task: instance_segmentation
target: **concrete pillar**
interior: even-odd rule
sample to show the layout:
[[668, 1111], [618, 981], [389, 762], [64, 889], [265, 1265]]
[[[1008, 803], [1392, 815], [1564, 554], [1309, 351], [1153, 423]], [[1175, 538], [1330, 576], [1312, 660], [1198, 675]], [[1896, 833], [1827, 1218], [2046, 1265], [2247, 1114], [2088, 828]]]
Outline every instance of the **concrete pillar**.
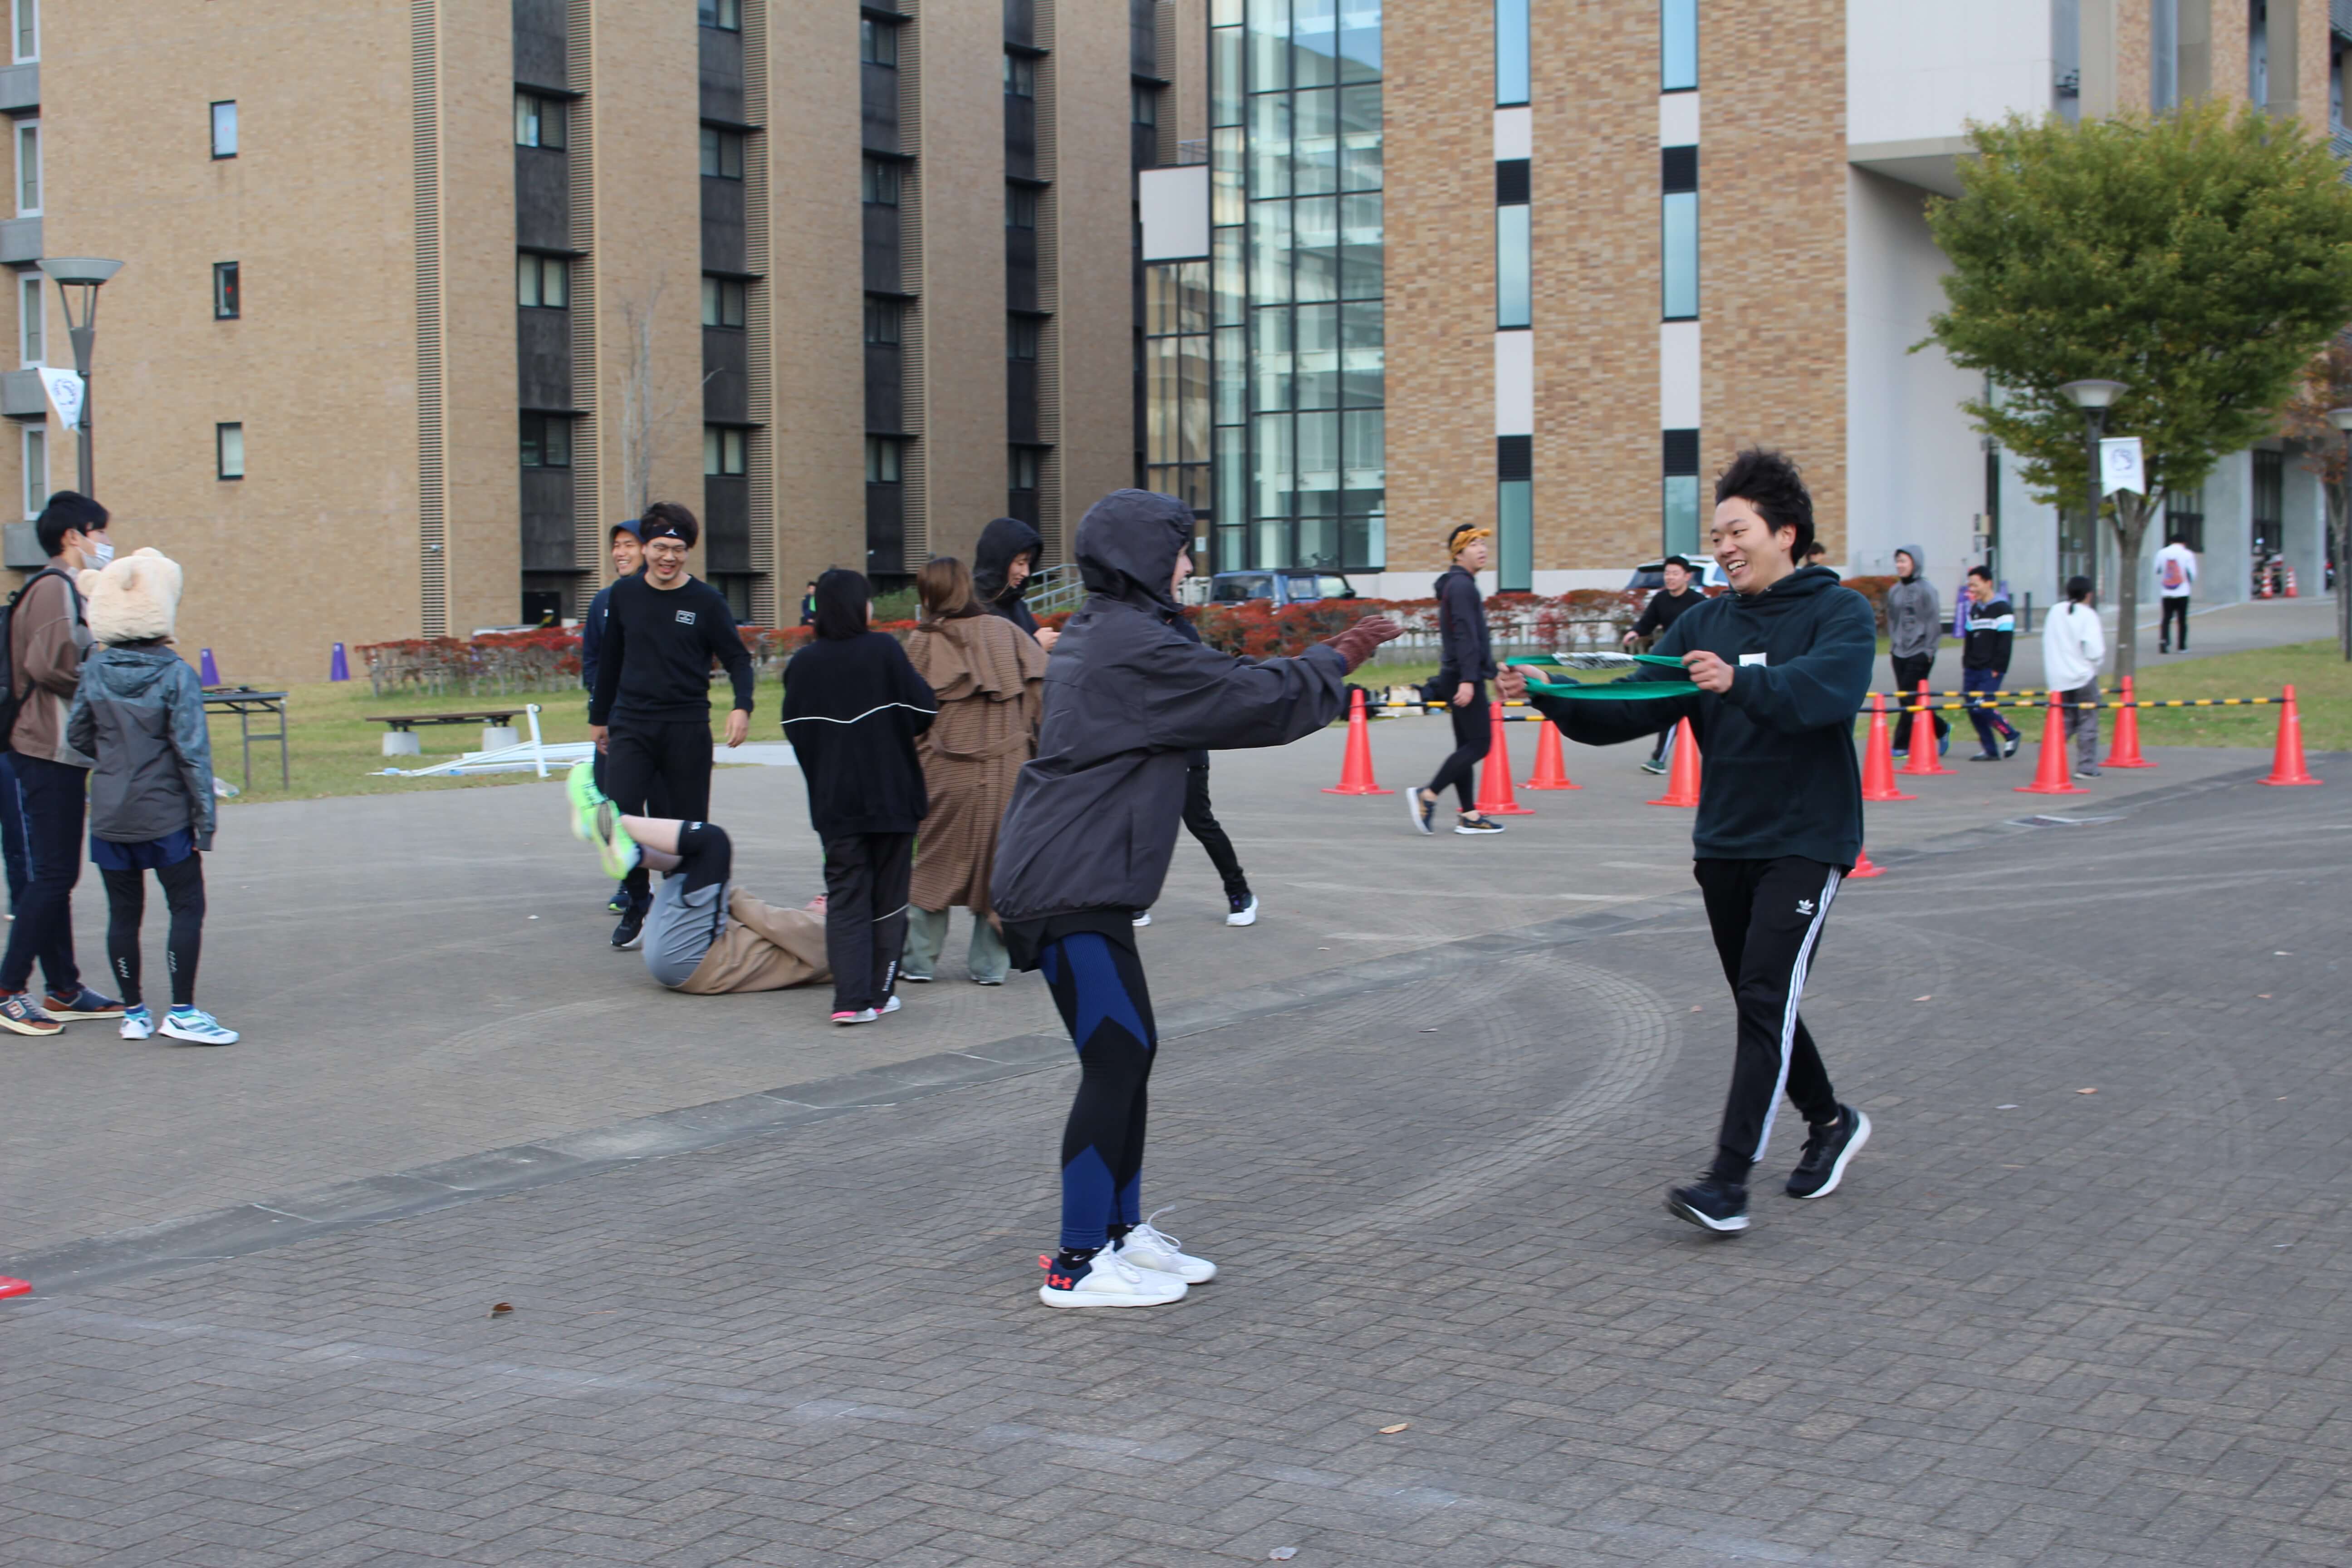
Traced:
[[[2252, 454], [2241, 451], [2221, 458], [2203, 486], [2206, 550], [2200, 558], [2197, 598], [2208, 605], [2241, 602], [2249, 596], [2252, 549]], [[2152, 572], [2145, 591], [2154, 593]]]
[[2326, 512], [2324, 488], [2320, 478], [2303, 467], [2292, 452], [2284, 467], [2282, 553], [2297, 578], [2299, 592], [2305, 596], [2323, 593]]

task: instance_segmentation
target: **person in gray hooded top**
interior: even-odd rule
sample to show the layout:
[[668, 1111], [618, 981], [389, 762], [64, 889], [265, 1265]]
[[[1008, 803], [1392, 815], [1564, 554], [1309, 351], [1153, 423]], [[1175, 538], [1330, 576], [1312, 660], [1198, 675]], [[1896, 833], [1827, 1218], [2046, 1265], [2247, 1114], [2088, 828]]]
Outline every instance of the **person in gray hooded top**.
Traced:
[[1037, 754], [1020, 773], [1000, 836], [990, 893], [1014, 966], [1043, 971], [1079, 1055], [1082, 1077], [1064, 1136], [1061, 1251], [1039, 1257], [1047, 1275], [1039, 1295], [1049, 1307], [1150, 1306], [1177, 1300], [1216, 1270], [1150, 1225], [1139, 1207], [1147, 1084], [1157, 1041], [1130, 913], [1156, 901], [1171, 857], [1193, 751], [1285, 745], [1339, 717], [1348, 673], [1402, 627], [1373, 616], [1297, 657], [1245, 661], [1188, 638], [1176, 627], [1175, 587], [1191, 570], [1192, 509], [1174, 497], [1121, 489], [1093, 505], [1076, 530], [1075, 553], [1090, 596], [1068, 622], [1048, 661]]
[[[1938, 593], [1923, 575], [1924, 552], [1914, 543], [1897, 548], [1894, 558], [1899, 580], [1886, 591], [1885, 603], [1895, 689], [1904, 704], [1894, 731], [1893, 750], [1898, 754], [1907, 753], [1914, 716], [1910, 710], [1919, 682], [1930, 679], [1936, 655], [1943, 632]], [[1948, 745], [1948, 722], [1931, 709], [1939, 755]]]

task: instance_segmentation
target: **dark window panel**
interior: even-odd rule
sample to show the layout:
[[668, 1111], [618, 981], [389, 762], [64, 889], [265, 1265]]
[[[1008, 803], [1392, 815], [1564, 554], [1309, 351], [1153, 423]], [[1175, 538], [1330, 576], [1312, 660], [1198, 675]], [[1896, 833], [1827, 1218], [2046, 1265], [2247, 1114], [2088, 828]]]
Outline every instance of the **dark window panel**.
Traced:
[[864, 347], [864, 403], [866, 428], [872, 433], [898, 433], [904, 429], [903, 351], [899, 343], [869, 341]]
[[1034, 17], [1035, 10], [1034, 0], [1003, 0], [1003, 39], [1007, 43], [1034, 47], [1035, 31]]
[[513, 36], [513, 76], [518, 82], [562, 89], [568, 85], [567, 0], [513, 0], [511, 11]]
[[703, 391], [704, 417], [708, 420], [740, 423], [749, 421], [748, 385], [748, 336], [743, 331], [707, 327], [702, 333], [704, 379]]
[[721, 30], [706, 26], [698, 30], [698, 84], [699, 113], [702, 118], [741, 123], [745, 119], [745, 69], [742, 37], [739, 30]]
[[571, 238], [568, 157], [562, 151], [519, 146], [514, 151], [516, 197], [516, 237], [518, 245], [550, 249], [568, 249]]
[[1528, 204], [1531, 197], [1530, 161], [1523, 159], [1497, 161], [1496, 164], [1496, 201], [1498, 205]]
[[869, 577], [899, 575], [905, 573], [905, 521], [903, 486], [898, 482], [869, 482], [866, 487], [866, 574]]
[[1037, 157], [1036, 108], [1034, 98], [1007, 95], [1003, 99], [1004, 119], [1005, 174], [1011, 177], [1035, 178], [1038, 171]]
[[1698, 189], [1698, 148], [1695, 145], [1662, 148], [1661, 152], [1662, 188], [1665, 194], [1694, 192]]
[[520, 498], [521, 569], [527, 572], [563, 572], [574, 567], [574, 487], [569, 468], [541, 466], [525, 468], [521, 476]]
[[1006, 361], [1007, 439], [1015, 444], [1035, 444], [1041, 439], [1039, 415], [1039, 365], [1037, 360], [1012, 358]]
[[867, 203], [863, 208], [863, 287], [870, 291], [895, 292], [901, 288], [902, 273], [900, 256], [900, 216], [898, 206]]
[[1129, 0], [1130, 74], [1142, 77], [1158, 77], [1162, 74], [1159, 68], [1155, 0]]
[[569, 310], [529, 307], [518, 309], [518, 399], [524, 405], [543, 408], [561, 408], [572, 406], [572, 318]]
[[1005, 232], [1006, 250], [1006, 305], [1010, 310], [1034, 311], [1039, 308], [1037, 232], [1034, 227], [1008, 226]]
[[747, 270], [747, 248], [744, 185], [740, 179], [705, 176], [702, 181], [701, 265], [716, 270], [737, 272]]
[[702, 517], [706, 572], [712, 574], [751, 572], [751, 564], [749, 481], [740, 476], [706, 475]]
[[1519, 435], [1496, 437], [1497, 477], [1500, 481], [1528, 480], [1532, 479], [1532, 436]]
[[871, 152], [896, 153], [900, 150], [898, 110], [899, 98], [899, 73], [895, 67], [867, 63], [860, 65], [861, 123], [862, 146]]
[[1700, 430], [1694, 428], [1675, 428], [1663, 431], [1664, 473], [1669, 476], [1695, 476], [1700, 472]]

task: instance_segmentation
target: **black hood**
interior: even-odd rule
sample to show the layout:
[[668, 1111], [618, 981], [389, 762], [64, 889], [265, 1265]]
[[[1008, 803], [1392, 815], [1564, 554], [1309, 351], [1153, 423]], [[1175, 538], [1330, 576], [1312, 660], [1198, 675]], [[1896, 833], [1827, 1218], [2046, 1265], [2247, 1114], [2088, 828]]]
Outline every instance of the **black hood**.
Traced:
[[1192, 508], [1176, 497], [1126, 488], [1110, 492], [1088, 509], [1078, 527], [1075, 552], [1085, 585], [1094, 594], [1176, 615], [1171, 584], [1179, 555], [1190, 545], [1193, 524]]
[[1007, 589], [1007, 581], [1013, 563], [1026, 554], [1033, 574], [1042, 553], [1043, 537], [1030, 524], [1010, 517], [997, 517], [985, 526], [975, 546], [971, 563], [975, 596], [983, 603], [992, 603], [1003, 598], [1019, 599], [1025, 590], [1025, 582], [1022, 587]]

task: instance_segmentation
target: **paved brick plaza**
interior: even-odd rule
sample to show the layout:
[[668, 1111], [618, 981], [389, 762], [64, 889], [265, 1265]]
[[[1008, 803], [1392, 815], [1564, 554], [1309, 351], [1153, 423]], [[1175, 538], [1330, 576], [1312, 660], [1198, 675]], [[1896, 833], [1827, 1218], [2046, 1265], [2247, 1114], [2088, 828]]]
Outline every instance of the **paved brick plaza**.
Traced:
[[[1299, 1564], [2352, 1563], [2344, 1223], [2351, 795], [2253, 787], [2246, 753], [2119, 783], [2059, 809], [2120, 821], [2041, 829], [2000, 825], [2042, 802], [1990, 796], [1885, 855], [1893, 875], [1841, 894], [1807, 1008], [1840, 1089], [1879, 1124], [1841, 1193], [1814, 1205], [1759, 1194], [1754, 1232], [1712, 1242], [1662, 1213], [1659, 1191], [1702, 1162], [1727, 1067], [1729, 1011], [1693, 899], [1662, 873], [1612, 872], [1640, 900], [1517, 906], [1450, 943], [1424, 932], [1419, 840], [1378, 837], [1342, 875], [1251, 855], [1293, 932], [1391, 932], [1393, 943], [1216, 987], [1171, 973], [1146, 1204], [1226, 1272], [1180, 1306], [1136, 1313], [1048, 1314], [1034, 1303], [1034, 1254], [1053, 1235], [1052, 1152], [1072, 1076], [1031, 997], [943, 1068], [876, 1062], [859, 1091], [761, 1079], [773, 1110], [662, 1158], [593, 1162], [385, 1223], [221, 1240], [214, 1262], [122, 1245], [88, 1281], [0, 1309], [0, 1561], [30, 1563], [1189, 1563], [1296, 1552]], [[1672, 857], [1669, 814], [1613, 813], [1618, 778], [1503, 841], [1528, 866]], [[1296, 806], [1286, 764], [1264, 780], [1220, 763], [1235, 821]], [[1154, 965], [1211, 968], [1180, 910]], [[71, 1257], [68, 1204], [35, 1255]], [[362, 1142], [390, 1109], [347, 1106]], [[243, 1135], [264, 1152], [274, 1133], [256, 1104]], [[646, 1047], [692, 1055], [694, 1037], [663, 1033]], [[1577, 824], [1624, 820], [1596, 847]], [[1795, 1158], [1786, 1119], [1769, 1165]]]

